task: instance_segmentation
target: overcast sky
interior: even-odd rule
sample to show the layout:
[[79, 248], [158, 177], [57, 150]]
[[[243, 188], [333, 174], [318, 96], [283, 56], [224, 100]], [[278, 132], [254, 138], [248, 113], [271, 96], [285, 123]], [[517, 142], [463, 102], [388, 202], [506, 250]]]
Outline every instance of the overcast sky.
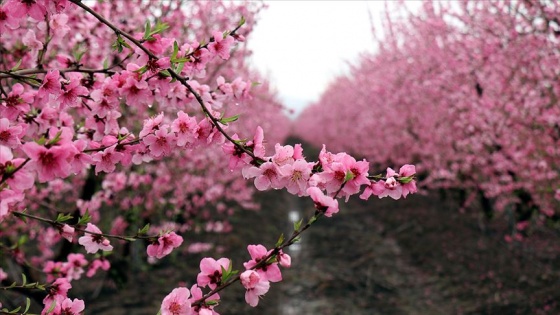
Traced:
[[298, 112], [307, 104], [317, 100], [330, 81], [347, 70], [347, 61], [354, 62], [360, 53], [366, 51], [373, 51], [373, 41], [371, 33], [371, 25], [368, 10], [370, 10], [375, 21], [379, 21], [379, 15], [383, 8], [383, 1], [266, 1], [269, 7], [261, 13], [259, 21], [248, 42], [254, 53], [252, 60], [255, 65], [262, 73], [267, 74], [271, 81], [276, 87], [284, 104]]

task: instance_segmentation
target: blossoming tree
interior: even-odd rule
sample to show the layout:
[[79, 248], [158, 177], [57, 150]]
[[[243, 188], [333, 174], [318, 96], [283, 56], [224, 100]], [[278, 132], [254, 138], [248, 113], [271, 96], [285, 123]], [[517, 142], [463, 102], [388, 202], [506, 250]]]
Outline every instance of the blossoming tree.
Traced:
[[[560, 6], [558, 1], [537, 1], [463, 1], [457, 2], [425, 1], [417, 12], [408, 12], [406, 7], [396, 5], [385, 21], [386, 36], [378, 40], [378, 52], [364, 55], [347, 76], [338, 78], [315, 105], [308, 108], [300, 117], [298, 134], [312, 143], [328, 143], [333, 148], [358, 154], [379, 165], [407, 161], [417, 162], [420, 173], [426, 176], [425, 185], [432, 188], [459, 189], [468, 193], [467, 201], [481, 195], [489, 213], [510, 213], [514, 237], [519, 239], [523, 236], [517, 232], [526, 228], [533, 218], [538, 224], [558, 217], [560, 194], [558, 183], [560, 155], [558, 149], [560, 138], [559, 130], [560, 60], [558, 51], [560, 28], [558, 17]], [[317, 126], [333, 126], [319, 132]]]
[[[300, 145], [266, 147], [265, 142], [276, 143], [285, 137], [288, 122], [274, 93], [265, 80], [247, 66], [246, 57], [251, 53], [243, 44], [262, 5], [253, 3], [124, 1], [36, 0], [0, 0], [0, 249], [2, 253], [0, 264], [1, 289], [19, 292], [43, 303], [43, 314], [82, 314], [86, 307], [84, 301], [71, 298], [72, 281], [110, 269], [115, 256], [127, 256], [124, 244], [143, 244], [148, 260], [163, 259], [184, 242], [183, 236], [201, 229], [228, 231], [227, 216], [238, 208], [254, 208], [253, 190], [245, 181], [252, 178], [257, 190], [282, 189], [301, 197], [310, 196], [317, 209], [308, 221], [298, 223], [289, 237], [282, 237], [268, 249], [263, 245], [247, 245], [250, 258], [239, 273], [228, 258], [203, 258], [200, 263], [200, 272], [193, 286], [174, 288], [161, 304], [161, 314], [216, 314], [220, 291], [239, 281], [246, 289], [246, 301], [253, 307], [269, 289], [271, 283], [283, 280], [279, 266], [289, 267], [292, 259], [282, 250], [297, 241], [300, 234], [322, 216], [330, 217], [338, 212], [338, 199], [359, 193], [397, 198], [416, 191], [414, 165], [404, 165], [398, 173], [389, 168], [386, 175], [370, 175], [368, 161], [358, 161], [347, 153], [332, 153], [323, 148], [316, 163], [306, 160]], [[12, 309], [0, 306], [0, 313], [28, 314], [30, 302]]]

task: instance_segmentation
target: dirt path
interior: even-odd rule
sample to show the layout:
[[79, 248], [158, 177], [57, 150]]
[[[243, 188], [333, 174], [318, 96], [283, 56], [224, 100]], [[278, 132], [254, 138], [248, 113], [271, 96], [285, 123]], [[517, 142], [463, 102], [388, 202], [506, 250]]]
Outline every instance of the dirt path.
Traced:
[[[535, 230], [528, 242], [510, 245], [502, 240], [507, 228], [501, 218], [480, 228], [477, 212], [461, 214], [453, 204], [443, 201], [437, 195], [425, 196], [413, 196], [397, 202], [390, 200], [353, 201], [342, 206], [341, 212], [330, 219], [322, 218], [304, 235], [300, 244], [289, 251], [292, 256], [293, 267], [283, 271], [285, 281], [272, 285], [270, 291], [255, 309], [244, 303], [244, 289], [239, 285], [222, 293], [223, 305], [217, 309], [222, 315], [247, 314], [291, 315], [296, 314], [540, 314], [558, 314], [560, 295], [560, 244], [558, 235], [545, 230]], [[218, 236], [215, 240], [227, 247], [222, 254], [209, 253], [175, 257], [150, 272], [131, 269], [129, 280], [123, 290], [105, 288], [98, 299], [88, 304], [90, 314], [122, 314], [155, 315], [164, 295], [182, 281], [190, 285], [198, 272], [198, 263], [203, 256], [231, 257], [236, 268], [242, 268], [242, 262], [248, 259], [246, 244], [274, 244], [281, 233], [289, 234], [294, 218], [314, 212], [310, 201], [276, 192], [259, 194], [263, 209], [258, 212], [242, 212], [231, 218], [236, 232], [229, 235]]]

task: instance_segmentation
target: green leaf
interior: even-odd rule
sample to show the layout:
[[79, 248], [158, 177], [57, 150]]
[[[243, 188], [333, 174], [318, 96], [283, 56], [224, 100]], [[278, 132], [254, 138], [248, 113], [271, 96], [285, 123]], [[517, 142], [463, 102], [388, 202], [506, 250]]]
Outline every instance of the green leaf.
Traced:
[[124, 239], [130, 242], [135, 242], [137, 239], [133, 237], [125, 237]]
[[137, 234], [139, 235], [146, 234], [147, 234], [148, 231], [150, 227], [150, 224], [149, 223], [145, 225], [145, 226], [138, 230]]
[[245, 20], [244, 16], [242, 16], [240, 22], [238, 24], [239, 27], [245, 24], [246, 22], [246, 18]]
[[219, 301], [217, 300], [206, 300], [205, 303], [205, 305], [210, 306], [214, 306], [219, 304]]
[[81, 225], [89, 223], [91, 220], [91, 215], [89, 214], [89, 210], [86, 209], [86, 211], [84, 215], [79, 219], [78, 224], [79, 225]]
[[26, 300], [26, 304], [25, 309], [23, 313], [26, 314], [28, 311], [30, 307], [31, 301], [29, 300], [31, 299], [27, 297]]
[[53, 300], [49, 308], [46, 313], [46, 314], [50, 314], [54, 309], [56, 305], [56, 300]]
[[315, 215], [311, 217], [308, 222], [309, 225], [313, 224], [317, 219], [317, 216]]
[[278, 247], [282, 245], [284, 241], [284, 234], [282, 233], [279, 238], [278, 241], [277, 241], [275, 246]]
[[345, 175], [344, 183], [345, 182], [347, 182], [353, 179], [355, 176], [351, 171], [347, 171]]
[[18, 70], [22, 62], [22, 59], [19, 59], [19, 60], [16, 64], [11, 70], [11, 71], [15, 71]]
[[184, 67], [185, 63], [179, 63], [177, 66], [177, 68], [175, 70], [176, 73], [180, 75], [180, 74]]
[[103, 67], [104, 69], [108, 69], [109, 65], [109, 63], [108, 58], [105, 58], [103, 62]]
[[22, 273], [22, 286], [25, 286], [27, 282], [27, 278], [25, 274]]
[[300, 221], [294, 222], [294, 231], [299, 231], [303, 222], [303, 219], [298, 220]]
[[74, 217], [70, 214], [59, 213], [55, 221], [61, 223], [69, 220], [73, 218]]
[[412, 174], [414, 175], [404, 177], [400, 177], [396, 180], [402, 184], [407, 184], [413, 181], [415, 176], [415, 174]]
[[176, 58], [179, 51], [179, 46], [177, 42], [178, 41], [174, 41], [173, 48], [173, 52], [171, 58], [171, 60], [175, 60], [175, 58]]
[[22, 246], [27, 242], [28, 238], [28, 236], [27, 235], [23, 235], [19, 237], [17, 244], [18, 247]]
[[237, 121], [239, 117], [239, 113], [238, 115], [230, 116], [232, 117], [227, 117], [220, 119], [220, 121], [222, 124], [226, 124], [232, 122]]
[[143, 38], [146, 39], [147, 39], [151, 36], [150, 32], [151, 34], [151, 24], [149, 20], [147, 20], [145, 26], [145, 30]]

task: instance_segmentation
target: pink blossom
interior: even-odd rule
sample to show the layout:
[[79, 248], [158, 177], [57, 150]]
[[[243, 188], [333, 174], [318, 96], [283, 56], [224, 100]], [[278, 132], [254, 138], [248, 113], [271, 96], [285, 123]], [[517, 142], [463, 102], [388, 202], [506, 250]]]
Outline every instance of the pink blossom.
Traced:
[[115, 146], [110, 146], [112, 147], [107, 148], [102, 152], [94, 153], [91, 157], [93, 161], [96, 166], [95, 171], [96, 174], [102, 171], [109, 173], [113, 172], [116, 168], [116, 164], [124, 157], [123, 153], [115, 151]]
[[63, 303], [61, 304], [60, 313], [62, 315], [82, 315], [85, 308], [85, 305], [83, 300], [77, 299], [72, 300], [68, 298], [61, 302]]
[[75, 228], [67, 224], [63, 224], [59, 229], [61, 236], [68, 240], [70, 242], [72, 242], [74, 236], [75, 230]]
[[11, 0], [5, 5], [10, 7], [10, 13], [15, 17], [20, 18], [28, 15], [37, 21], [43, 20], [46, 14], [46, 9], [42, 3], [42, 0], [41, 2], [33, 0], [34, 1], [22, 0]]
[[8, 214], [14, 205], [23, 200], [23, 193], [14, 191], [9, 189], [0, 190], [0, 221], [1, 223]]
[[177, 141], [177, 146], [182, 147], [189, 143], [193, 143], [197, 135], [198, 125], [195, 117], [190, 117], [185, 113], [182, 110], [177, 113], [178, 118], [174, 120], [171, 126], [171, 130], [176, 133]]
[[190, 293], [188, 289], [184, 287], [180, 287], [172, 290], [172, 292], [166, 296], [163, 300], [160, 310], [161, 310], [161, 315], [189, 315], [191, 311], [191, 302], [189, 299]]
[[286, 164], [290, 164], [294, 162], [294, 149], [291, 145], [281, 146], [278, 142], [275, 146], [275, 153], [272, 158], [272, 161], [278, 165], [281, 166]]
[[43, 49], [43, 43], [40, 41], [36, 39], [35, 31], [31, 30], [27, 30], [29, 31], [24, 35], [22, 39], [22, 43], [26, 45], [30, 49], [35, 52], [39, 51], [39, 50]]
[[[250, 269], [254, 267], [259, 263], [265, 259], [269, 253], [264, 246], [259, 244], [260, 245], [248, 245], [248, 250], [252, 259], [253, 260], [248, 261], [243, 264], [246, 269]], [[256, 270], [263, 279], [272, 282], [278, 282], [282, 280], [282, 276], [279, 268], [276, 262], [270, 264], [266, 264], [260, 267]]]
[[0, 145], [0, 177], [5, 178], [7, 183], [10, 187], [10, 189], [19, 192], [21, 192], [30, 188], [33, 187], [35, 178], [33, 174], [29, 171], [27, 166], [24, 166], [16, 172], [14, 171], [26, 161], [22, 158], [13, 159], [13, 155], [11, 150], [7, 147]]
[[163, 113], [161, 113], [156, 116], [152, 117], [143, 121], [143, 127], [139, 134], [139, 137], [142, 138], [160, 128], [163, 121]]
[[42, 98], [51, 94], [57, 96], [62, 93], [61, 86], [60, 78], [60, 74], [58, 70], [52, 70], [47, 73], [43, 79], [43, 81], [37, 93], [37, 97]]
[[221, 32], [216, 32], [212, 32], [214, 41], [210, 42], [208, 45], [208, 50], [214, 55], [218, 55], [222, 59], [227, 61], [230, 57], [230, 47], [235, 42], [234, 38], [228, 35], [224, 38]]
[[50, 306], [52, 301], [56, 301], [60, 302], [66, 298], [68, 292], [72, 287], [69, 280], [66, 278], [57, 278], [50, 286], [46, 296], [43, 301], [44, 304]]
[[253, 307], [255, 307], [258, 305], [259, 297], [267, 293], [270, 287], [269, 281], [262, 279], [260, 275], [256, 271], [252, 270], [245, 270], [240, 276], [241, 282], [246, 289], [245, 299], [247, 303]]
[[73, 142], [73, 147], [74, 149], [71, 155], [71, 173], [77, 174], [83, 170], [88, 166], [94, 162], [93, 158], [88, 154], [83, 152], [87, 147], [87, 141], [80, 139]]
[[255, 177], [254, 183], [256, 188], [261, 191], [266, 190], [270, 188], [278, 189], [282, 188], [286, 185], [286, 181], [283, 177], [283, 169], [290, 168], [286, 166], [282, 167], [278, 167], [277, 164], [270, 162], [266, 162], [257, 167], [253, 166], [247, 167], [242, 170], [243, 177], [247, 179]]
[[225, 258], [221, 258], [217, 260], [207, 257], [201, 260], [200, 265], [201, 272], [197, 275], [197, 284], [201, 287], [208, 285], [210, 289], [214, 289], [221, 284], [222, 276], [222, 268], [226, 270], [230, 268], [231, 263], [229, 259]]
[[[191, 308], [191, 315], [220, 315], [212, 309], [216, 305], [208, 305], [204, 304], [200, 306], [196, 306]], [[190, 291], [192, 296], [189, 300], [191, 304], [198, 300], [200, 300], [204, 295], [201, 289], [196, 284], [191, 287]], [[206, 301], [212, 301], [219, 302], [220, 296], [216, 293], [208, 297]]]
[[67, 145], [58, 146], [54, 146], [47, 148], [34, 142], [28, 142], [22, 146], [22, 149], [31, 160], [30, 164], [34, 167], [38, 174], [38, 178], [40, 182], [46, 182], [58, 178], [66, 178], [70, 173], [70, 166], [67, 160], [71, 152], [71, 148]]
[[0, 118], [0, 145], [3, 145], [13, 149], [17, 147], [20, 143], [21, 145], [20, 138], [22, 136], [23, 130], [22, 126], [18, 125], [10, 127], [10, 121], [6, 118]]
[[[113, 250], [113, 246], [110, 243], [108, 239], [98, 234], [102, 234], [101, 230], [94, 225], [89, 222], [85, 230], [91, 233], [85, 233], [85, 235], [79, 238], [78, 243], [84, 246], [87, 253], [95, 254], [99, 249], [105, 251], [109, 251]], [[96, 234], [90, 234], [94, 232]]]
[[[401, 183], [402, 187], [402, 194], [404, 198], [406, 198], [408, 194], [412, 194], [417, 192], [416, 181], [412, 180], [408, 183]], [[406, 164], [401, 167], [399, 171], [399, 177], [410, 177], [416, 174], [415, 166], [414, 165]]]
[[9, 12], [8, 8], [10, 8], [8, 6], [4, 4], [5, 5], [0, 5], [0, 34], [6, 34], [4, 33], [8, 31], [8, 28], [14, 30], [12, 29], [17, 29], [19, 26], [19, 19]]
[[147, 248], [147, 253], [149, 257], [154, 257], [160, 259], [166, 256], [171, 253], [173, 249], [179, 247], [183, 242], [183, 238], [174, 232], [170, 232], [164, 235], [163, 235], [158, 238], [157, 243], [150, 244]]
[[[229, 155], [229, 163], [228, 165], [230, 170], [232, 171], [239, 168], [249, 164], [252, 158], [240, 148], [232, 143], [228, 141], [222, 145], [222, 149], [225, 154]], [[238, 135], [234, 134], [232, 137], [233, 140], [238, 141], [239, 139]]]
[[304, 160], [298, 160], [286, 168], [285, 175], [287, 179], [287, 183], [286, 187], [288, 191], [293, 194], [303, 195], [305, 192], [307, 187], [307, 183], [311, 175], [311, 171], [313, 167], [313, 163], [309, 163]]
[[291, 267], [291, 257], [287, 254], [280, 250], [277, 256], [277, 259], [279, 263], [282, 267], [287, 268]]
[[69, 281], [73, 280], [77, 280], [81, 278], [81, 276], [84, 272], [84, 268], [88, 263], [83, 254], [74, 254], [72, 253], [68, 255], [67, 262], [65, 266], [67, 277]]
[[103, 259], [97, 259], [93, 260], [89, 267], [87, 272], [86, 275], [88, 277], [93, 277], [96, 273], [98, 269], [101, 269], [106, 271], [110, 269], [110, 262], [106, 259], [101, 258]]
[[87, 95], [89, 90], [80, 84], [81, 80], [81, 75], [71, 74], [67, 74], [70, 78], [70, 82], [61, 85], [62, 89], [57, 99], [60, 103], [60, 109], [64, 109], [66, 107], [76, 107], [80, 104], [81, 98], [78, 96]]
[[320, 211], [324, 212], [326, 217], [331, 217], [333, 213], [338, 213], [339, 210], [338, 205], [338, 201], [333, 199], [334, 198], [324, 195], [323, 193], [319, 188], [315, 187], [308, 187], [307, 192], [314, 202], [316, 208]]
[[33, 93], [29, 92], [24, 92], [24, 87], [19, 83], [17, 83], [12, 86], [12, 90], [8, 94], [7, 98], [4, 99], [0, 106], [0, 113], [3, 117], [8, 119], [13, 120], [19, 115], [23, 113], [27, 113], [30, 108], [29, 104], [32, 103], [34, 98]]
[[150, 149], [150, 153], [156, 158], [170, 154], [172, 149], [175, 145], [175, 137], [174, 133], [168, 133], [165, 127], [161, 129], [157, 130], [156, 129], [155, 134], [150, 134], [145, 137], [143, 141], [148, 147]]

